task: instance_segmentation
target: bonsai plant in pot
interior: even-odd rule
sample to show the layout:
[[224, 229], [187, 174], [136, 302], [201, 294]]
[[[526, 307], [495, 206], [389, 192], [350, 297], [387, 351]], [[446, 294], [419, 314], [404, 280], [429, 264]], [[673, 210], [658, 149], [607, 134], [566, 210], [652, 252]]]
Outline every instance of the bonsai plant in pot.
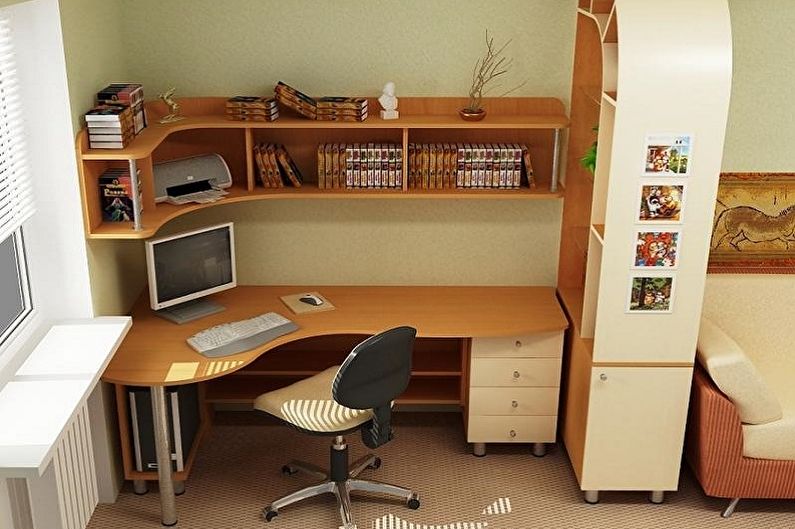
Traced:
[[[486, 116], [486, 111], [482, 106], [483, 97], [500, 86], [496, 81], [510, 70], [514, 59], [505, 57], [504, 52], [511, 42], [511, 38], [500, 46], [495, 46], [493, 37], [486, 29], [486, 53], [477, 60], [473, 69], [472, 85], [469, 91], [469, 101], [466, 107], [459, 110], [460, 117], [468, 121], [480, 121]], [[505, 96], [517, 90], [525, 85], [527, 80], [503, 93], [499, 97]]]

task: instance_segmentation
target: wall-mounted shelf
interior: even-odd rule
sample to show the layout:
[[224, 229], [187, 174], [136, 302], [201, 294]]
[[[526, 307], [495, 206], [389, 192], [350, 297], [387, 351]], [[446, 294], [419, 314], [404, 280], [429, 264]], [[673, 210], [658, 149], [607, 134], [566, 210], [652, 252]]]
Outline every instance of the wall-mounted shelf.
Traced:
[[[468, 100], [461, 98], [400, 98], [401, 119], [384, 121], [374, 114], [363, 122], [332, 122], [308, 120], [283, 110], [280, 118], [273, 122], [231, 121], [224, 116], [226, 97], [180, 99], [184, 120], [166, 124], [157, 123], [158, 117], [166, 113], [161, 102], [146, 105], [150, 124], [127, 148], [118, 150], [89, 149], [86, 130], [78, 134], [77, 147], [87, 237], [102, 239], [139, 239], [151, 237], [167, 222], [179, 216], [204, 208], [255, 200], [288, 199], [460, 199], [532, 200], [561, 198], [557, 183], [560, 131], [569, 125], [562, 102], [553, 98], [497, 98], [483, 101], [489, 115], [481, 122], [464, 122], [456, 113]], [[536, 186], [516, 189], [458, 189], [430, 190], [408, 189], [405, 163], [402, 189], [319, 189], [316, 180], [316, 148], [320, 143], [388, 142], [400, 144], [406, 161], [408, 143], [520, 143], [528, 146], [533, 163]], [[177, 205], [154, 202], [153, 165], [160, 162], [216, 151], [226, 160], [234, 180], [229, 195], [216, 203]], [[103, 222], [97, 178], [108, 168], [128, 166], [134, 169], [141, 183], [143, 212], [130, 222]], [[283, 143], [305, 177], [301, 188], [266, 189], [258, 186], [251, 146], [258, 142]], [[376, 99], [369, 102], [371, 110], [379, 108]]]

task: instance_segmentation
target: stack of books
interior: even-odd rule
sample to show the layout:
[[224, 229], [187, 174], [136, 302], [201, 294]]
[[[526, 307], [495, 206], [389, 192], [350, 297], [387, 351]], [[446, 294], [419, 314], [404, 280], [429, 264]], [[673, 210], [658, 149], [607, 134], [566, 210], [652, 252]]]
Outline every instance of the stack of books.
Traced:
[[272, 97], [244, 96], [236, 96], [226, 101], [226, 115], [228, 119], [239, 121], [274, 121], [279, 118], [279, 114], [276, 99]]
[[[128, 168], [109, 168], [99, 178], [100, 203], [102, 208], [103, 220], [111, 222], [132, 221], [134, 210], [132, 188], [132, 181]], [[143, 201], [141, 197], [141, 183], [139, 178], [138, 193], [139, 215], [143, 208]]]
[[143, 88], [141, 84], [131, 83], [113, 83], [97, 93], [97, 104], [101, 105], [105, 104], [110, 105], [122, 105], [131, 107], [133, 118], [134, 132], [137, 136], [146, 126], [146, 120], [144, 108], [144, 99]]
[[254, 144], [253, 156], [257, 165], [260, 181], [265, 188], [282, 188], [288, 185], [295, 187], [301, 187], [303, 180], [302, 176], [297, 166], [283, 145], [268, 143]]
[[408, 187], [414, 189], [448, 189], [452, 188], [509, 189], [519, 189], [524, 181], [529, 188], [535, 187], [532, 165], [527, 147], [519, 144], [493, 144], [446, 143], [442, 144], [408, 144]]
[[313, 120], [317, 119], [317, 101], [304, 93], [299, 91], [280, 81], [275, 86], [275, 97], [278, 103], [291, 109], [303, 116]]
[[313, 98], [294, 88], [280, 81], [275, 86], [275, 97], [279, 104], [291, 109], [303, 116], [313, 120], [330, 121], [351, 121], [360, 122], [366, 120], [368, 116], [368, 103], [366, 98], [332, 97]]
[[368, 102], [366, 98], [330, 97], [323, 97], [316, 100], [317, 106], [317, 120], [326, 121], [355, 121], [360, 122], [366, 120], [368, 116]]
[[383, 143], [329, 143], [319, 145], [317, 152], [318, 185], [319, 189], [364, 188], [403, 188], [403, 153], [401, 144]]
[[123, 149], [135, 138], [133, 113], [130, 106], [120, 105], [99, 105], [85, 114], [89, 137], [89, 146], [93, 149]]

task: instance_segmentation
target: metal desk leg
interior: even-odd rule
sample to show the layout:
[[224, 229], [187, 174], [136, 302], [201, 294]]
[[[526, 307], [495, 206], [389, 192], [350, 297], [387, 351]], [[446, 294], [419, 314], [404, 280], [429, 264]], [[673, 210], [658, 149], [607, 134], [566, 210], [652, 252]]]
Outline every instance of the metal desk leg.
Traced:
[[150, 386], [155, 440], [156, 456], [158, 467], [159, 495], [161, 506], [161, 523], [165, 526], [174, 526], [177, 522], [177, 517], [174, 486], [171, 463], [170, 437], [168, 433], [168, 419], [164, 386]]

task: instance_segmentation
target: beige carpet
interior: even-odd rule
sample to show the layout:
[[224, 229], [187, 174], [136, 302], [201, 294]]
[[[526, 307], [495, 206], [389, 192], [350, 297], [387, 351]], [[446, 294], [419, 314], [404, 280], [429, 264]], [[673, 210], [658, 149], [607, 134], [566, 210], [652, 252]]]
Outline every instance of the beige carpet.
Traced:
[[[683, 472], [679, 492], [667, 493], [664, 505], [649, 504], [645, 493], [603, 493], [600, 505], [585, 505], [563, 447], [553, 447], [545, 458], [532, 457], [529, 445], [491, 445], [485, 458], [472, 457], [465, 439], [459, 414], [401, 413], [396, 415], [396, 439], [377, 451], [384, 461], [380, 470], [366, 470], [361, 476], [411, 487], [418, 491], [423, 505], [415, 512], [401, 504], [361, 495], [354, 497], [353, 512], [359, 529], [373, 529], [376, 520], [391, 514], [416, 525], [436, 525], [487, 522], [487, 529], [562, 528], [571, 529], [618, 528], [651, 529], [675, 528], [792, 529], [795, 525], [795, 501], [743, 501], [732, 518], [724, 520], [718, 514], [726, 502], [705, 497], [688, 471]], [[301, 459], [327, 467], [329, 438], [308, 436], [284, 426], [266, 424], [253, 413], [217, 413], [216, 423], [201, 448], [184, 495], [177, 498], [180, 529], [295, 529], [336, 528], [340, 525], [334, 496], [317, 498], [285, 508], [276, 519], [266, 524], [260, 517], [262, 507], [274, 499], [312, 482], [309, 476], [283, 476], [279, 468], [290, 459]], [[126, 488], [114, 505], [99, 505], [89, 525], [89, 529], [136, 529], [160, 527], [156, 483], [149, 494], [139, 497]], [[480, 514], [501, 497], [509, 498], [512, 512], [505, 514]], [[350, 436], [352, 461], [366, 452], [358, 436]]]

